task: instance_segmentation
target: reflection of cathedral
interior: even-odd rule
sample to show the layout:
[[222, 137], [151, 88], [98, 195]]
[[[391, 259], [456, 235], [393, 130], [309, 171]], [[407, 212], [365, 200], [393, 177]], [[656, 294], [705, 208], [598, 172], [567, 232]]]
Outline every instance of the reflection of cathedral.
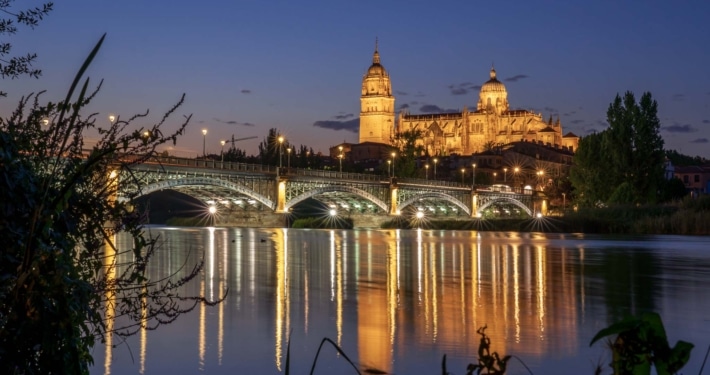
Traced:
[[467, 154], [478, 153], [496, 145], [524, 141], [573, 151], [577, 148], [578, 137], [572, 133], [563, 135], [559, 117], [554, 123], [551, 117], [546, 123], [541, 114], [526, 110], [510, 110], [507, 98], [507, 89], [497, 78], [495, 69], [491, 69], [489, 80], [482, 85], [476, 110], [471, 112], [465, 107], [462, 112], [414, 115], [402, 110], [395, 119], [395, 98], [392, 93], [390, 77], [380, 62], [380, 57], [376, 47], [373, 58], [373, 62], [364, 76], [362, 86], [359, 143], [372, 142], [389, 144], [394, 133], [412, 130], [422, 131], [423, 136], [420, 140], [430, 155]]

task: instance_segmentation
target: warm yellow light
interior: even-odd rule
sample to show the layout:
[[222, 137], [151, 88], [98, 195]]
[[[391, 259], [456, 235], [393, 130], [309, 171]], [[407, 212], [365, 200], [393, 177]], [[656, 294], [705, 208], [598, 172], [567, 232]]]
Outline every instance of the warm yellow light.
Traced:
[[150, 136], [150, 132], [148, 131], [144, 131], [143, 135], [146, 139], [147, 138]]
[[205, 135], [207, 134], [207, 129], [202, 129], [202, 134]]
[[225, 140], [221, 140], [220, 142], [221, 146], [223, 146], [227, 143], [226, 142]]
[[117, 120], [117, 116], [114, 114], [110, 114], [108, 115], [108, 119], [112, 124]]
[[278, 142], [282, 144], [284, 142], [284, 138], [283, 136], [279, 136], [278, 138]]
[[289, 153], [290, 154], [292, 150], [290, 147], [288, 148], [287, 149], [287, 153]]

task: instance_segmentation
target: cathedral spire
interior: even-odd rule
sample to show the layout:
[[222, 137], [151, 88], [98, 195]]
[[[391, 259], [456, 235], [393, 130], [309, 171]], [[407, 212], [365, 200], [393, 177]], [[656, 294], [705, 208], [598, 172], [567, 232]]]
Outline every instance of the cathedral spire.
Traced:
[[373, 56], [373, 64], [380, 64], [380, 57], [378, 51], [378, 39], [376, 36], [375, 50]]

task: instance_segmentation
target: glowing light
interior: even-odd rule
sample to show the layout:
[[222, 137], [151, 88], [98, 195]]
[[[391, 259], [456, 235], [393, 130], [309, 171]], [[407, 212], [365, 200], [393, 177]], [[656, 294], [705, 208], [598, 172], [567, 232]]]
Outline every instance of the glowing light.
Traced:
[[209, 213], [211, 214], [215, 214], [217, 210], [216, 206], [211, 205], [208, 209]]
[[415, 215], [417, 219], [422, 219], [424, 216], [424, 212], [422, 211], [417, 211], [416, 215]]
[[543, 214], [542, 216], [542, 213], [537, 213], [536, 217], [538, 218], [542, 218]]
[[337, 216], [337, 210], [333, 209], [330, 209], [329, 212], [330, 216]]
[[116, 115], [111, 113], [111, 114], [108, 115], [108, 119], [111, 124], [112, 124], [117, 121], [117, 117]]

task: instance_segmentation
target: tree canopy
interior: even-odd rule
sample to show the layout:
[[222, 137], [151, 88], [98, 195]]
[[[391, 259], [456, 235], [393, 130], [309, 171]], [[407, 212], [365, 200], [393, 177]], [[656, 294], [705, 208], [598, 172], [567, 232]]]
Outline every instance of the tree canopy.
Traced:
[[[15, 10], [12, 6], [13, 0], [0, 0], [0, 14], [5, 14], [0, 20], [0, 37], [12, 36], [18, 32], [18, 26], [24, 26], [32, 28], [38, 26], [39, 22], [52, 11], [53, 3], [49, 2], [45, 3], [38, 7], [29, 8], [22, 10]], [[23, 75], [38, 78], [41, 74], [41, 70], [32, 66], [37, 58], [36, 53], [29, 53], [25, 55], [14, 56], [11, 54], [12, 50], [12, 44], [8, 42], [0, 41], [0, 78], [17, 78]], [[6, 93], [0, 91], [0, 96], [6, 96]]]
[[665, 158], [663, 149], [664, 143], [660, 135], [660, 122], [657, 116], [657, 104], [649, 92], [645, 92], [638, 103], [632, 92], [626, 92], [623, 97], [617, 95], [607, 110], [607, 120], [610, 126], [606, 130], [582, 138], [574, 158], [574, 165], [570, 172], [570, 179], [576, 191], [578, 203], [585, 206], [589, 206], [610, 203], [630, 203], [641, 204], [659, 202], [660, 190], [663, 186]]

